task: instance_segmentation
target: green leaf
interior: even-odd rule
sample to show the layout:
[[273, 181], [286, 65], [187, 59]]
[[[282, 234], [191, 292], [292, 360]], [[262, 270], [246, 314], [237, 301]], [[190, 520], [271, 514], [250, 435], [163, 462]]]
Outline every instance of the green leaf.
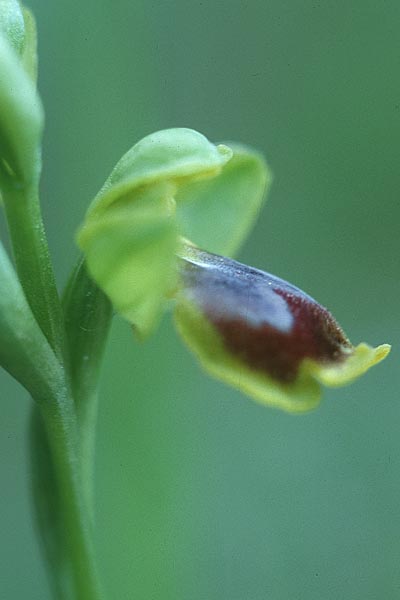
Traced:
[[73, 273], [63, 296], [63, 305], [65, 321], [67, 360], [68, 368], [78, 421], [79, 431], [81, 478], [89, 508], [93, 507], [93, 478], [98, 396], [97, 392], [99, 376], [103, 355], [112, 317], [112, 307], [109, 300], [87, 273], [86, 265], [81, 257]]
[[96, 392], [99, 373], [103, 353], [112, 315], [112, 308], [108, 299], [88, 274], [84, 260], [81, 258], [73, 272], [63, 296], [63, 307], [68, 355], [68, 363], [75, 400], [89, 398]]
[[231, 142], [229, 146], [233, 151], [233, 157], [224, 165], [220, 174], [214, 178], [192, 182], [180, 188], [176, 196], [177, 208], [177, 214], [184, 236], [200, 247], [216, 253], [231, 256], [235, 254], [249, 233], [257, 218], [272, 178], [264, 159], [260, 154], [249, 148]]
[[17, 55], [6, 40], [3, 35], [0, 35], [0, 175], [16, 182], [17, 185], [26, 185], [38, 180], [41, 164], [41, 152], [40, 147], [43, 125], [43, 113], [40, 101], [33, 82], [25, 70]]

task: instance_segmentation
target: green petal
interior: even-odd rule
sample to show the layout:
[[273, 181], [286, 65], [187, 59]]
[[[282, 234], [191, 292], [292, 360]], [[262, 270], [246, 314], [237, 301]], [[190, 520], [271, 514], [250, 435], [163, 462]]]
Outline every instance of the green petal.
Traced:
[[257, 218], [272, 179], [264, 158], [252, 149], [231, 142], [229, 146], [233, 151], [232, 159], [224, 165], [220, 174], [215, 178], [192, 182], [180, 188], [176, 196], [177, 206], [177, 215], [180, 222], [184, 236], [200, 247], [205, 248], [211, 252], [228, 256], [233, 256], [247, 237]]

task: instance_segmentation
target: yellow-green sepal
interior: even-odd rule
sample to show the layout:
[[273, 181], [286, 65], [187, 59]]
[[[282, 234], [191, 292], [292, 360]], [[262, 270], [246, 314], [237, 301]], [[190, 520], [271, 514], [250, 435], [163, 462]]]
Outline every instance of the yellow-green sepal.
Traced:
[[193, 130], [185, 128], [177, 128], [158, 131], [145, 137], [132, 147], [120, 160], [89, 208], [87, 215], [87, 219], [99, 214], [116, 201], [128, 201], [135, 200], [135, 191], [165, 182], [169, 182], [176, 190], [190, 181], [201, 178], [214, 177], [220, 172], [223, 166], [232, 157], [232, 151], [224, 145], [216, 146], [210, 142], [201, 134]]
[[176, 286], [175, 257], [178, 237], [175, 220], [163, 211], [153, 207], [143, 207], [121, 206], [108, 211], [100, 218], [88, 222], [78, 235], [78, 242], [85, 255], [89, 272], [98, 285], [110, 299], [115, 310], [135, 326], [140, 335], [144, 337], [151, 333], [161, 314], [167, 294]]
[[184, 236], [201, 248], [205, 248], [210, 252], [227, 256], [234, 256], [248, 235], [257, 218], [272, 179], [271, 173], [262, 155], [249, 147], [235, 143], [227, 143], [233, 152], [233, 156], [223, 167], [217, 177], [187, 183], [179, 189], [176, 196], [177, 206], [177, 216]]
[[199, 133], [189, 129], [180, 128], [160, 131], [146, 137], [136, 144], [118, 163], [89, 208], [83, 225], [78, 235], [78, 243], [85, 255], [89, 272], [99, 286], [109, 297], [117, 311], [135, 326], [142, 335], [147, 335], [157, 322], [166, 300], [176, 286], [175, 254], [179, 243], [179, 234], [175, 208], [175, 199], [178, 189], [189, 181], [216, 176], [233, 153], [225, 146], [215, 146]]
[[[171, 294], [175, 259], [168, 249], [177, 250], [181, 237], [190, 239], [195, 243], [204, 243], [230, 254], [234, 253], [247, 234], [258, 214], [270, 176], [264, 160], [259, 154], [243, 146], [233, 144], [233, 150], [224, 145], [214, 145], [198, 132], [183, 127], [156, 132], [144, 138], [122, 157], [89, 208], [83, 225], [78, 235], [78, 242], [85, 255], [90, 274], [109, 297], [117, 311], [144, 332], [151, 331], [151, 320], [157, 316], [163, 298]], [[116, 284], [107, 266], [113, 256], [116, 271], [127, 276], [129, 264], [135, 265], [133, 270], [138, 272], [142, 258], [134, 237], [140, 234], [143, 215], [151, 215], [150, 221], [157, 224], [153, 242], [147, 235], [146, 268], [154, 279], [154, 292], [149, 284], [150, 276], [135, 276], [135, 286], [130, 287], [122, 294], [122, 281]], [[174, 244], [167, 231], [175, 231]], [[134, 293], [130, 304], [127, 291]], [[117, 227], [122, 230], [119, 237]], [[114, 253], [113, 244], [118, 248]]]

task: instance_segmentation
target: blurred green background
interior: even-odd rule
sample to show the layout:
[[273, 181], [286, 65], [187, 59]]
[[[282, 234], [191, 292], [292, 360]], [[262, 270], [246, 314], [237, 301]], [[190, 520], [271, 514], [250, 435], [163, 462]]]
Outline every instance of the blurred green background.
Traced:
[[[399, 323], [400, 269], [399, 230], [400, 50], [399, 35], [400, 5], [396, 0], [333, 2], [275, 0], [176, 2], [112, 0], [62, 1], [31, 0], [40, 35], [40, 88], [46, 110], [42, 196], [45, 221], [61, 288], [78, 253], [72, 239], [88, 204], [120, 156], [143, 135], [164, 127], [189, 126], [217, 141], [235, 139], [263, 150], [274, 173], [274, 185], [254, 232], [238, 258], [299, 285], [331, 309], [354, 342], [393, 343], [390, 358], [351, 387], [325, 393], [321, 407], [309, 414], [295, 417], [259, 406], [223, 385], [206, 378], [180, 342], [168, 317], [151, 341], [140, 346], [125, 323], [116, 318], [103, 372], [96, 467], [98, 523], [96, 540], [103, 579], [110, 599], [126, 600], [322, 600], [392, 600], [400, 598], [400, 486]], [[47, 600], [50, 596], [37, 542], [30, 505], [27, 430], [30, 401], [8, 375], [1, 373], [2, 407], [0, 446], [0, 599]]]

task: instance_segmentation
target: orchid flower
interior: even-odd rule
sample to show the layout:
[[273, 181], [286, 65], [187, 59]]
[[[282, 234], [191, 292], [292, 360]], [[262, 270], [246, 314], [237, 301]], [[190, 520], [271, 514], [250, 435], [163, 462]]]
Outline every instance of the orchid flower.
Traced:
[[90, 274], [110, 299], [116, 309], [144, 338], [153, 331], [162, 313], [172, 302], [175, 306], [175, 322], [182, 337], [209, 373], [241, 390], [259, 402], [294, 412], [305, 411], [317, 405], [321, 394], [319, 385], [340, 386], [351, 382], [385, 357], [391, 348], [387, 344], [374, 348], [363, 343], [353, 346], [330, 312], [301, 290], [277, 277], [239, 263], [220, 254], [233, 255], [248, 234], [257, 217], [272, 177], [262, 156], [249, 148], [235, 144], [214, 145], [199, 133], [188, 129], [172, 129], [158, 132], [144, 138], [121, 159], [90, 207], [78, 236], [78, 242], [85, 255]]

